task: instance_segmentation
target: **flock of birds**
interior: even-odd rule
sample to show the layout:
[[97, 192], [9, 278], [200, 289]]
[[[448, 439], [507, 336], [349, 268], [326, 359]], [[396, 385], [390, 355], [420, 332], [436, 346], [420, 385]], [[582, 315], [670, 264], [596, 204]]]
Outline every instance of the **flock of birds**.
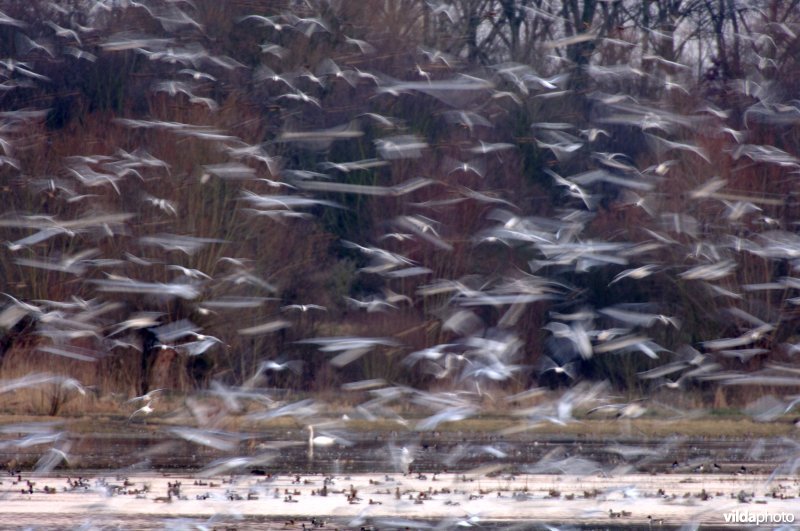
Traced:
[[[797, 205], [793, 184], [800, 162], [790, 149], [758, 143], [759, 131], [774, 127], [788, 132], [800, 118], [798, 100], [784, 101], [773, 82], [749, 78], [729, 89], [747, 104], [739, 114], [704, 101], [690, 109], [653, 104], [611, 89], [646, 77], [663, 83], [664, 103], [676, 89], [673, 74], [689, 67], [651, 55], [657, 66], [648, 74], [630, 64], [588, 66], [589, 91], [574, 87], [569, 68], [544, 74], [531, 66], [507, 61], [468, 69], [461, 58], [426, 46], [394, 53], [399, 59], [382, 71], [381, 45], [336, 20], [337, 2], [297, 3], [275, 14], [255, 13], [235, 17], [230, 30], [259, 36], [257, 65], [216, 51], [193, 2], [98, 0], [73, 12], [52, 1], [0, 16], [0, 30], [14, 41], [14, 53], [0, 62], [0, 182], [11, 201], [0, 216], [4, 294], [0, 298], [0, 329], [11, 346], [24, 330], [36, 337], [37, 351], [91, 366], [112, 355], [177, 353], [185, 359], [216, 355], [231, 361], [231, 349], [263, 345], [291, 329], [336, 330], [343, 314], [382, 332], [372, 335], [314, 335], [281, 345], [281, 356], [253, 356], [254, 364], [236, 368], [241, 378], [213, 374], [207, 388], [189, 394], [180, 412], [188, 426], [169, 429], [169, 435], [224, 452], [235, 452], [243, 438], [221, 429], [231, 412], [257, 422], [290, 416], [308, 427], [310, 459], [316, 446], [347, 445], [346, 419], [333, 424], [343, 435], [313, 432], [329, 411], [321, 399], [283, 400], [263, 383], [268, 376], [310, 376], [304, 356], [317, 350], [339, 374], [363, 375], [340, 386], [347, 395], [366, 397], [346, 417], [397, 422], [413, 434], [483, 414], [487, 407], [507, 409], [525, 431], [544, 423], [569, 424], [577, 411], [609, 411], [619, 418], [639, 418], [656, 402], [620, 399], [606, 382], [587, 379], [587, 367], [602, 357], [611, 368], [633, 358], [641, 388], [654, 393], [703, 386], [749, 386], [777, 390], [747, 410], [759, 421], [771, 421], [795, 410], [800, 398], [782, 391], [800, 386], [800, 368], [791, 362], [800, 347], [791, 329], [799, 296], [800, 238], [791, 217]], [[376, 227], [351, 230], [362, 242], [339, 238], [333, 251], [353, 262], [368, 289], [301, 301], [282, 290], [287, 272], [259, 270], [247, 244], [189, 230], [205, 213], [188, 205], [192, 193], [211, 203], [226, 190], [237, 191], [224, 209], [257, 230], [296, 238], [367, 205], [390, 216]], [[107, 124], [130, 143], [99, 152], [69, 152], [43, 173], [30, 154], [52, 112], [25, 95], [46, 93], [59, 68], [91, 69], [125, 55], [160, 73], [147, 82], [150, 111], [114, 115]], [[96, 384], [41, 370], [0, 379], [0, 393], [47, 387], [86, 395]], [[226, 127], [224, 94], [236, 90], [260, 104], [261, 139], [243, 141], [248, 124]], [[19, 430], [54, 445], [35, 471], [47, 474], [69, 457], [69, 447], [54, 425]], [[140, 389], [146, 394], [122, 402], [136, 424], [159, 412], [166, 389]], [[391, 324], [396, 316], [433, 324], [435, 342], [411, 345]], [[378, 360], [433, 384], [428, 390], [360, 370]], [[186, 145], [200, 146], [207, 158], [177, 176], [178, 152]], [[684, 324], [705, 319], [729, 337], [689, 337]], [[571, 122], [555, 120], [573, 101], [586, 102], [593, 111]], [[747, 170], [768, 175], [764, 188], [745, 188], [734, 173]], [[258, 458], [236, 456], [218, 464], [225, 474], [257, 464]], [[536, 175], [516, 176], [524, 152], [545, 162]], [[424, 7], [443, 21], [458, 16], [449, 3], [429, 0]], [[413, 458], [408, 447], [393, 452], [394, 469], [407, 469]], [[630, 224], [605, 233], [601, 221], [621, 212]], [[559, 52], [583, 39], [552, 40], [547, 48]], [[535, 115], [522, 134], [511, 130], [515, 118]], [[634, 286], [658, 280], [647, 292], [658, 300], [643, 300]], [[337, 42], [337, 54], [319, 58], [314, 49]], [[398, 413], [409, 406], [428, 413], [412, 421]], [[218, 250], [241, 243], [242, 256], [226, 256]], [[541, 345], [525, 329], [541, 320]], [[538, 379], [558, 385], [556, 394], [535, 385]], [[34, 291], [29, 283], [34, 277], [46, 285]], [[133, 298], [146, 304], [131, 311]], [[675, 293], [653, 293], [659, 285]], [[558, 52], [549, 61], [566, 61]]]
[[[624, 525], [659, 527], [679, 521], [681, 512], [708, 513], [714, 505], [732, 507], [753, 503], [781, 510], [778, 514], [791, 515], [791, 505], [797, 490], [797, 480], [782, 480], [767, 488], [755, 482], [744, 483], [715, 476], [702, 486], [687, 484], [693, 477], [683, 474], [670, 475], [657, 489], [654, 483], [638, 486], [627, 484], [620, 478], [571, 476], [560, 481], [542, 474], [529, 477], [512, 474], [497, 474], [487, 477], [464, 474], [442, 473], [410, 475], [372, 474], [364, 476], [330, 475], [272, 474], [256, 477], [211, 478], [173, 474], [145, 478], [123, 475], [96, 478], [72, 477], [27, 479], [19, 475], [0, 486], [7, 498], [12, 491], [32, 504], [53, 503], [75, 503], [79, 500], [114, 499], [144, 509], [169, 511], [183, 507], [194, 507], [195, 518], [170, 517], [165, 520], [168, 529], [212, 529], [216, 530], [257, 529], [360, 529], [364, 531], [383, 529], [450, 529], [462, 527], [483, 527], [488, 523], [482, 514], [487, 507], [503, 507], [512, 513], [551, 512], [557, 504], [598, 525], [607, 525], [608, 519], [621, 519]], [[247, 521], [259, 508], [274, 517], [273, 523]], [[336, 504], [338, 500], [344, 508], [334, 515], [326, 515], [323, 508]], [[295, 503], [309, 505], [307, 511], [296, 517], [292, 511]], [[401, 511], [396, 515], [383, 514], [383, 507], [393, 505]], [[507, 522], [506, 529], [525, 529], [527, 524]], [[86, 526], [105, 523], [105, 518], [88, 519]], [[443, 516], [440, 520], [431, 522], [426, 510]], [[230, 512], [213, 514], [209, 509], [228, 507]], [[665, 503], [666, 510], [657, 506], [658, 502]], [[655, 508], [655, 515], [646, 513]]]

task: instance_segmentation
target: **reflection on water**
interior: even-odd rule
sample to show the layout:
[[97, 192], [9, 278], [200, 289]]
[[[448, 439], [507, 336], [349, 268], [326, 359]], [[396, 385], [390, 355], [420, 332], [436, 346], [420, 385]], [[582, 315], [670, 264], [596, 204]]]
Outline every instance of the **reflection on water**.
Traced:
[[[771, 472], [791, 448], [789, 442], [777, 439], [765, 441], [758, 459], [749, 454], [753, 442], [687, 439], [675, 439], [666, 441], [632, 440], [617, 443], [606, 440], [577, 440], [551, 436], [536, 438], [515, 436], [507, 438], [456, 432], [437, 432], [433, 434], [398, 434], [383, 432], [358, 432], [347, 435], [352, 444], [315, 448], [313, 459], [309, 458], [305, 429], [300, 428], [264, 431], [240, 444], [236, 452], [225, 453], [205, 446], [153, 433], [109, 434], [87, 434], [71, 436], [70, 468], [113, 470], [130, 467], [137, 469], [200, 469], [219, 458], [274, 453], [278, 458], [259, 466], [264, 473], [340, 473], [397, 472], [399, 465], [391, 461], [392, 449], [408, 448], [414, 455], [413, 470], [427, 472], [461, 472], [488, 465], [502, 465], [510, 472], [563, 473], [560, 463], [584, 460], [603, 467], [631, 466], [630, 472], [660, 472], [673, 469], [676, 462], [680, 472], [737, 472], [744, 465], [748, 471]], [[3, 448], [0, 452], [0, 462], [12, 462], [23, 468], [39, 460], [43, 451], [40, 445], [24, 448]], [[548, 463], [557, 463], [549, 469]]]
[[[771, 473], [790, 452], [791, 442], [777, 439], [765, 441], [756, 461], [752, 454], [752, 442], [690, 439], [623, 441], [566, 439], [555, 436], [532, 438], [531, 434], [503, 437], [457, 432], [424, 433], [356, 432], [348, 434], [351, 446], [316, 447], [313, 459], [309, 458], [305, 428], [264, 431], [244, 442], [233, 452], [223, 452], [158, 433], [102, 434], [71, 435], [70, 470], [56, 469], [53, 474], [91, 477], [95, 475], [149, 473], [160, 469], [175, 474], [190, 474], [222, 458], [256, 455], [274, 451], [276, 458], [261, 465], [234, 469], [253, 480], [275, 481], [258, 476], [296, 474], [329, 474], [340, 475], [399, 471], [389, 456], [399, 448], [408, 448], [414, 455], [413, 470], [421, 475], [442, 472], [459, 473], [498, 465], [504, 475], [520, 473], [552, 474], [553, 482], [560, 482], [556, 474], [572, 474], [587, 482], [591, 476], [606, 484], [605, 474], [644, 473], [635, 483], [651, 496], [658, 485], [671, 478], [677, 481], [671, 473], [693, 474], [700, 482], [687, 482], [686, 491], [696, 490], [713, 479], [733, 481], [743, 465], [749, 472]], [[284, 516], [235, 515], [222, 510], [212, 517], [175, 517], [164, 514], [132, 515], [104, 514], [100, 511], [41, 516], [37, 514], [14, 514], [13, 522], [4, 522], [1, 529], [213, 529], [217, 530], [302, 529], [297, 514]], [[353, 528], [353, 519], [332, 519], [327, 527], [331, 529], [428, 529], [443, 525], [439, 520], [407, 520], [399, 527], [390, 519], [365, 518]], [[20, 466], [24, 480], [31, 467], [46, 449], [40, 445], [11, 451], [7, 446], [0, 454], [0, 461]], [[560, 529], [592, 530], [597, 529], [649, 529], [646, 525], [621, 522], [598, 523], [564, 527], [553, 521]], [[475, 524], [485, 529], [532, 529], [531, 524], [518, 521], [494, 521], [482, 519]], [[555, 505], [579, 503], [565, 496], [546, 502]], [[658, 529], [679, 529], [674, 525], [664, 524]], [[470, 502], [461, 500], [466, 515]], [[722, 503], [731, 503], [726, 496], [717, 498]], [[267, 450], [283, 443], [281, 449]], [[542, 522], [537, 528], [548, 528]]]

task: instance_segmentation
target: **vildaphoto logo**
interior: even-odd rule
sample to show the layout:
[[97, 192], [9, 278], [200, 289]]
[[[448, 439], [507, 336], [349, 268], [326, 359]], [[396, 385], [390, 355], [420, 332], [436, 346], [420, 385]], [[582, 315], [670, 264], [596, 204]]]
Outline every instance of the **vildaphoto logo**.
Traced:
[[795, 515], [792, 513], [778, 512], [773, 513], [769, 512], [751, 512], [747, 510], [737, 511], [730, 512], [723, 514], [725, 523], [738, 524], [780, 524], [793, 523], [795, 520]]

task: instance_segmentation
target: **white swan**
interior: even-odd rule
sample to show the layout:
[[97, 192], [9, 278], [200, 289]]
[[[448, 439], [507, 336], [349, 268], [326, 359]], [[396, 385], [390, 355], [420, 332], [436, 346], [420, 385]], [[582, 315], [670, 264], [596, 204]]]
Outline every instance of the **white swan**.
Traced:
[[414, 461], [414, 457], [409, 449], [403, 446], [400, 453], [400, 463], [403, 474], [406, 475], [410, 473], [411, 469], [411, 465]]
[[333, 445], [336, 441], [336, 439], [331, 437], [322, 435], [314, 437], [314, 430], [312, 425], [308, 425], [307, 428], [309, 432], [308, 446], [308, 452], [309, 458], [313, 458], [315, 446], [329, 446]]

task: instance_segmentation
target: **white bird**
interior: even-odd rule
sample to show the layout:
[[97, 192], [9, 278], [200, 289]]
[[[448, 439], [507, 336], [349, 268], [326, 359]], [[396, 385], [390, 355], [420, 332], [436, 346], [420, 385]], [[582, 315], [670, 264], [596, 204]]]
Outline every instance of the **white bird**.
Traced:
[[261, 52], [266, 54], [270, 54], [280, 59], [284, 59], [288, 55], [289, 51], [288, 49], [275, 43], [266, 42], [259, 45]]
[[554, 179], [556, 185], [562, 186], [566, 187], [570, 196], [581, 199], [588, 209], [592, 210], [594, 208], [595, 202], [590, 194], [589, 194], [582, 188], [575, 183], [559, 175], [551, 170], [545, 168], [544, 171]]
[[61, 387], [68, 388], [72, 388], [79, 392], [81, 395], [86, 396], [86, 389], [79, 381], [74, 378], [64, 378], [61, 382]]
[[368, 300], [359, 300], [349, 297], [344, 298], [354, 307], [362, 309], [366, 309], [367, 313], [381, 312], [390, 309], [396, 309], [399, 307], [384, 300], [374, 297]]
[[560, 365], [554, 360], [548, 356], [543, 356], [541, 359], [539, 371], [542, 375], [550, 371], [554, 372], [558, 375], [564, 375], [571, 379], [576, 379], [575, 363], [573, 362]]
[[554, 337], [567, 339], [571, 341], [584, 359], [588, 359], [592, 357], [593, 353], [593, 347], [587, 331], [582, 322], [575, 322], [570, 325], [553, 321], [541, 328], [551, 332]]
[[77, 32], [71, 29], [67, 28], [61, 27], [51, 21], [45, 21], [45, 24], [51, 27], [54, 31], [57, 36], [64, 38], [70, 38], [77, 42], [79, 45], [83, 44]]
[[158, 388], [150, 391], [146, 394], [129, 399], [128, 402], [143, 401], [147, 402], [148, 404], [155, 399], [157, 393], [164, 391], [164, 388]]
[[63, 449], [55, 448], [50, 448], [47, 453], [43, 454], [34, 466], [34, 475], [45, 475], [49, 473], [62, 461], [66, 462], [68, 465], [70, 464], [69, 457], [67, 453], [71, 445], [68, 441]]
[[163, 314], [158, 312], [141, 312], [132, 315], [130, 318], [117, 324], [115, 328], [106, 335], [110, 337], [130, 329], [140, 329], [152, 327], [158, 325]]
[[133, 412], [129, 418], [130, 421], [134, 416], [135, 416], [140, 413], [144, 416], [146, 416], [153, 412], [154, 410], [150, 405], [149, 401], [146, 405], [142, 407]]
[[143, 199], [150, 204], [155, 207], [165, 212], [174, 216], [177, 216], [177, 210], [175, 206], [174, 202], [168, 200], [163, 198], [159, 198], [151, 196], [144, 196]]
[[259, 374], [267, 370], [278, 371], [282, 371], [287, 369], [296, 374], [300, 374], [303, 363], [301, 360], [291, 360], [281, 363], [272, 360], [268, 360], [262, 362], [259, 366], [257, 371]]
[[5, 12], [0, 11], [0, 25], [6, 25], [15, 26], [21, 28], [26, 27], [27, 23], [23, 21], [13, 18], [4, 13]]
[[399, 460], [400, 462], [401, 468], [404, 474], [409, 474], [414, 458], [411, 452], [407, 447], [403, 447], [400, 452], [400, 456]]
[[468, 149], [471, 153], [483, 155], [513, 149], [516, 147], [514, 144], [506, 143], [488, 143], [480, 140], [478, 146], [475, 146]]
[[294, 89], [293, 76], [289, 74], [280, 75], [265, 65], [261, 65], [254, 71], [254, 81], [261, 82], [267, 80], [277, 83], [283, 83], [291, 89]]
[[177, 72], [180, 74], [185, 74], [191, 76], [194, 80], [198, 80], [206, 79], [212, 81], [216, 81], [216, 77], [210, 74], [204, 72], [186, 68], [187, 69], [182, 69]]
[[212, 278], [209, 275], [197, 269], [189, 268], [179, 265], [167, 265], [166, 269], [170, 270], [179, 271], [183, 275], [190, 278], [201, 279], [199, 278], [210, 279]]
[[281, 31], [284, 29], [294, 29], [293, 25], [278, 22], [280, 18], [286, 20], [285, 17], [278, 15], [269, 17], [253, 14], [241, 18], [237, 22], [242, 22], [246, 20], [255, 20], [265, 27], [270, 27], [277, 31]]
[[26, 313], [32, 313], [38, 315], [44, 314], [43, 308], [32, 305], [19, 300], [12, 296], [7, 293], [1, 293], [10, 299], [15, 307]]
[[307, 430], [309, 431], [308, 446], [308, 453], [309, 459], [313, 459], [315, 446], [324, 447], [333, 445], [336, 441], [336, 439], [325, 435], [314, 436], [314, 430], [313, 425], [308, 425]]
[[676, 317], [672, 317], [661, 314], [654, 314], [637, 311], [633, 309], [629, 310], [619, 307], [606, 307], [597, 311], [611, 318], [630, 326], [635, 326], [652, 327], [656, 322], [660, 322], [666, 325], [671, 325], [679, 330], [681, 324], [680, 319]]
[[221, 342], [215, 338], [206, 337], [206, 338], [173, 346], [175, 350], [190, 356], [198, 356], [203, 354], [211, 348]]
[[457, 172], [468, 174], [469, 173], [474, 173], [478, 178], [483, 178], [485, 174], [485, 165], [483, 159], [474, 159], [467, 162], [460, 161], [447, 157], [444, 163], [445, 169], [447, 171], [447, 175]]
[[323, 306], [315, 304], [292, 304], [281, 307], [281, 311], [297, 310], [303, 313], [309, 312], [310, 310], [327, 311], [327, 308]]
[[394, 239], [400, 242], [408, 240], [414, 240], [414, 235], [406, 233], [400, 233], [394, 232], [385, 234], [378, 238], [379, 242], [386, 239]]
[[642, 279], [647, 277], [656, 272], [660, 267], [656, 264], [648, 264], [640, 267], [625, 270], [616, 275], [609, 284], [610, 285], [615, 283], [625, 278], [637, 279]]
[[396, 304], [401, 302], [406, 303], [409, 305], [413, 305], [413, 300], [408, 296], [397, 293], [393, 291], [387, 287], [383, 287], [382, 290], [385, 297], [385, 301], [391, 304]]
[[615, 416], [618, 418], [637, 418], [643, 415], [648, 410], [637, 402], [631, 402], [626, 404], [612, 404], [602, 405], [591, 409], [586, 413], [588, 415], [596, 411], [607, 410], [616, 410], [617, 412]]
[[345, 43], [357, 46], [362, 54], [370, 54], [375, 52], [375, 47], [366, 41], [353, 38], [345, 36]]
[[300, 375], [302, 370], [303, 364], [302, 360], [295, 359], [283, 362], [279, 362], [272, 360], [262, 361], [257, 368], [255, 374], [242, 384], [242, 389], [251, 389], [261, 380], [264, 373], [268, 371], [281, 372], [288, 369], [289, 370], [296, 375]]
[[335, 438], [323, 435], [314, 436], [314, 430], [313, 425], [309, 425], [307, 428], [309, 432], [309, 445], [314, 446], [330, 446], [337, 442]]

